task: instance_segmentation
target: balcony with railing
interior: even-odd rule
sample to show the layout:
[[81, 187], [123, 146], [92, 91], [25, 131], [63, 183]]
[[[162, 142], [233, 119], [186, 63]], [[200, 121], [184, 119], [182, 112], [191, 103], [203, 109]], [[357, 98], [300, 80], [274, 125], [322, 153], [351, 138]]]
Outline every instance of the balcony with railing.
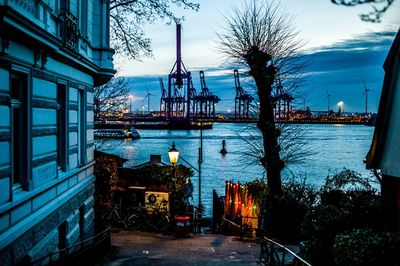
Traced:
[[64, 8], [62, 9], [61, 10], [60, 17], [61, 21], [60, 28], [60, 34], [63, 41], [66, 47], [76, 52], [78, 51], [78, 43], [79, 31], [77, 18], [68, 10]]

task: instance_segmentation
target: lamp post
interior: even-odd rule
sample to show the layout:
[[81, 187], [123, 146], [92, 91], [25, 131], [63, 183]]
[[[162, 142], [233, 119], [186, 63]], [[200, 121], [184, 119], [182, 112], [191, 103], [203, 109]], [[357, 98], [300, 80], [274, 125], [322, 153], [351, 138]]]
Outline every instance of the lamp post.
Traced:
[[203, 162], [203, 123], [202, 118], [200, 118], [200, 143], [198, 159], [198, 193], [199, 191], [198, 200], [198, 206], [199, 208], [202, 204], [201, 195], [201, 165]]
[[[199, 152], [198, 169], [191, 164], [182, 157], [180, 157], [181, 159], [193, 169], [198, 172], [199, 176], [199, 189], [198, 187], [199, 193], [199, 203], [198, 208], [202, 210], [200, 215], [195, 218], [197, 219], [201, 219], [202, 213], [204, 209], [202, 209], [201, 192], [201, 165], [203, 161], [202, 158], [203, 149], [202, 148], [203, 141], [202, 134], [202, 124], [201, 122], [200, 133], [200, 145]], [[179, 152], [175, 147], [175, 145], [173, 141], [172, 147], [168, 152], [169, 157], [170, 161], [173, 166], [173, 176], [176, 181], [176, 164], [179, 158]], [[201, 227], [198, 227], [198, 233], [201, 233]], [[171, 202], [174, 203], [174, 202], [171, 198]], [[172, 206], [171, 209], [173, 209]]]
[[176, 178], [176, 164], [178, 160], [179, 156], [179, 150], [176, 149], [175, 144], [173, 141], [172, 147], [168, 151], [169, 160], [173, 166], [173, 179], [172, 181], [174, 182], [172, 191], [171, 200], [170, 202], [172, 203], [171, 210], [174, 215], [175, 213], [175, 209], [174, 211], [175, 206], [174, 201], [175, 186]]

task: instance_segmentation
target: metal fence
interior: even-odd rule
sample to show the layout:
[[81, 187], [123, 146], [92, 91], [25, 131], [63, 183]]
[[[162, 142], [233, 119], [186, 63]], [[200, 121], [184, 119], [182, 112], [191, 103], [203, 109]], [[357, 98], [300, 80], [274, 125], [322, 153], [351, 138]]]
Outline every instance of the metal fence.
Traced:
[[272, 266], [284, 266], [288, 265], [297, 266], [311, 266], [311, 264], [307, 262], [290, 249], [271, 239], [264, 237], [261, 243], [261, 250], [260, 263], [265, 265]]

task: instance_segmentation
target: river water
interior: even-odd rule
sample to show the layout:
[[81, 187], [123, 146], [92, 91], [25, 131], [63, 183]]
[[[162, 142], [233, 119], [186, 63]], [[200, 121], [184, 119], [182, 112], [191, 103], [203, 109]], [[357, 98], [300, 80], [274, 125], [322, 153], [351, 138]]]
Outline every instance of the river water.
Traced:
[[[283, 171], [283, 179], [294, 176], [305, 178], [308, 183], [319, 186], [323, 183], [326, 176], [344, 168], [355, 170], [365, 176], [371, 176], [370, 172], [366, 170], [363, 161], [369, 149], [373, 134], [373, 127], [354, 125], [296, 125], [289, 128], [292, 132], [291, 136], [296, 135], [295, 143], [301, 143], [302, 148], [295, 147], [300, 153], [306, 155], [302, 163], [288, 165], [288, 169]], [[247, 142], [256, 143], [255, 139], [259, 139], [254, 124], [241, 124], [215, 123], [212, 130], [203, 130], [203, 157], [201, 190], [202, 188], [202, 201], [206, 208], [206, 215], [210, 216], [212, 212], [212, 190], [215, 189], [219, 195], [224, 195], [225, 180], [239, 181], [243, 183], [258, 178], [265, 177], [263, 168], [255, 163], [250, 157], [244, 154], [250, 151]], [[194, 167], [198, 168], [198, 154], [200, 130], [138, 130], [141, 135], [140, 139], [128, 141], [118, 140], [110, 140], [105, 147], [107, 152], [119, 155], [129, 160], [124, 166], [131, 167], [149, 161], [150, 154], [161, 154], [163, 162], [169, 163], [167, 152], [174, 142], [182, 157]], [[198, 176], [195, 170], [195, 175], [192, 179], [195, 189], [193, 196], [193, 203], [198, 204]], [[225, 156], [219, 153], [223, 138], [226, 142], [228, 152]], [[182, 160], [177, 162], [189, 165]]]

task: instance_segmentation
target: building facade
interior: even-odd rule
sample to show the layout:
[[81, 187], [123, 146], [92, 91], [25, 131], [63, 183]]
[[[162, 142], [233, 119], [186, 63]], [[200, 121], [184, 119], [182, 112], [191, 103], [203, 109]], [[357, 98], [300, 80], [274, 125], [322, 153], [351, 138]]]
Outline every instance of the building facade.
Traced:
[[[34, 262], [50, 253], [65, 249], [77, 243], [85, 237], [92, 227], [94, 218], [93, 203], [94, 184], [93, 95], [93, 87], [106, 83], [114, 74], [112, 59], [113, 50], [109, 48], [109, 0], [0, 0], [0, 265], [14, 265], [24, 262]], [[44, 264], [47, 260], [42, 260], [38, 264]]]

